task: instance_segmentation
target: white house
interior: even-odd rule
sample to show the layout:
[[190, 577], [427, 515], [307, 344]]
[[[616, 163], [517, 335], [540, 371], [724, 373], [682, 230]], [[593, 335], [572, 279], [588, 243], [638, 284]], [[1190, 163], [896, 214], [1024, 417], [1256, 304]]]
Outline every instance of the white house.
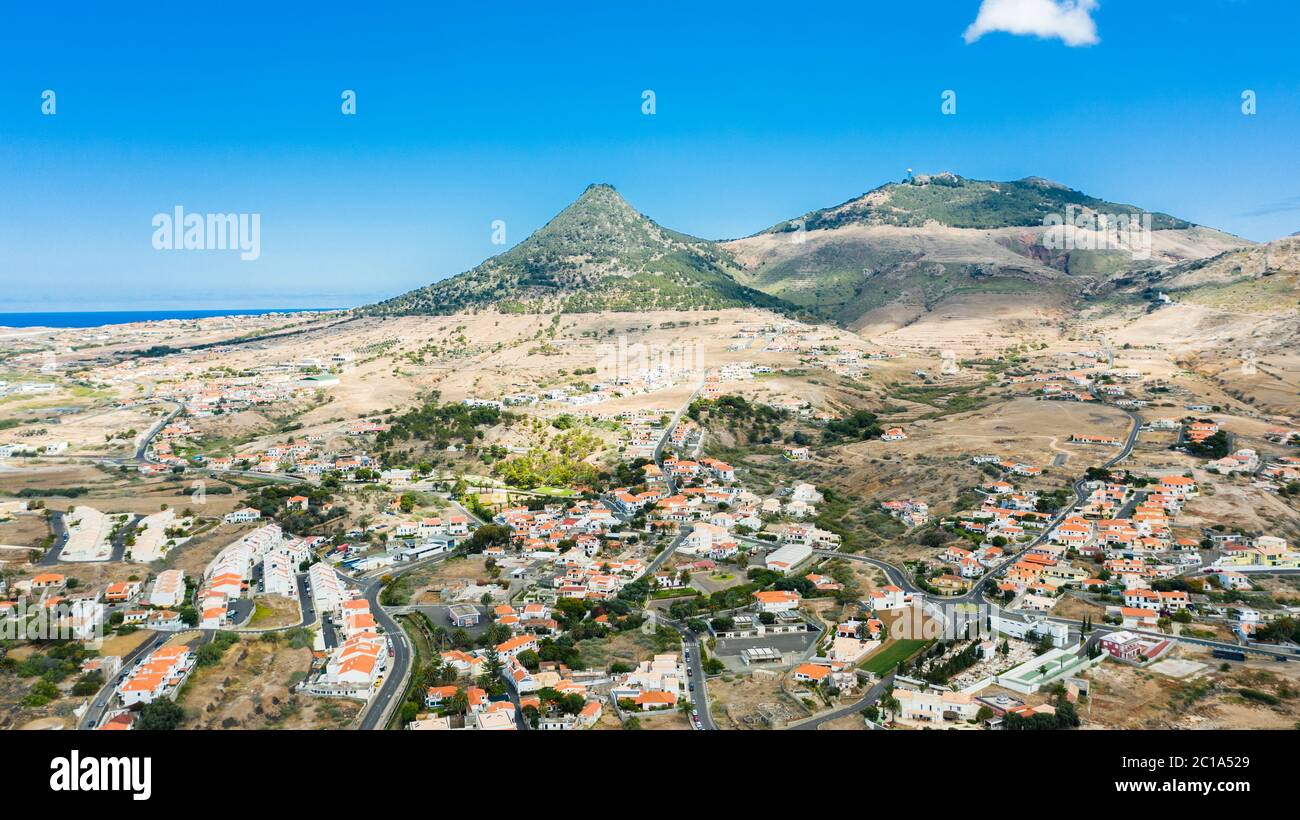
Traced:
[[765, 565], [767, 569], [782, 572], [787, 574], [812, 556], [812, 547], [807, 544], [801, 544], [789, 543], [770, 553], [765, 558]]
[[798, 592], [791, 590], [770, 590], [754, 593], [761, 612], [774, 613], [793, 611], [797, 609], [801, 601], [801, 597]]
[[261, 518], [261, 511], [250, 507], [246, 507], [226, 514], [223, 519], [225, 523], [234, 524], [251, 522]]
[[880, 589], [872, 592], [870, 596], [870, 607], [876, 611], [882, 611], [902, 608], [909, 603], [909, 598], [901, 588], [893, 585], [886, 585]]
[[178, 569], [169, 569], [160, 573], [155, 580], [149, 596], [149, 602], [152, 606], [161, 607], [179, 607], [184, 600], [186, 589], [184, 572]]

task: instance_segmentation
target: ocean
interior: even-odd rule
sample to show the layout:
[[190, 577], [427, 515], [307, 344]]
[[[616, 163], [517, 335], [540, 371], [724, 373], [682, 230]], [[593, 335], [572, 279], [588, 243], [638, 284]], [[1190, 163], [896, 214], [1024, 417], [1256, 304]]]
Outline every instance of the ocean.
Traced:
[[333, 309], [327, 308], [284, 308], [272, 309], [259, 309], [168, 310], [113, 311], [45, 312], [0, 313], [0, 327], [18, 327], [84, 328], [104, 325], [176, 319], [194, 319], [224, 316], [307, 312]]

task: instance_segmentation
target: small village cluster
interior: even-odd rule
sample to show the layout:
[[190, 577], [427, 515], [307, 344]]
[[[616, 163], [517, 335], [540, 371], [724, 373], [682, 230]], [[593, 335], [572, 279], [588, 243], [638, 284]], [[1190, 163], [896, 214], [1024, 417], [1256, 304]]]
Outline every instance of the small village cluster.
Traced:
[[[337, 473], [343, 480], [355, 480], [358, 470], [373, 470], [381, 481], [399, 481], [402, 477], [401, 473], [380, 471], [378, 463], [370, 454], [339, 446], [328, 446], [324, 435], [317, 433], [305, 435], [299, 440], [239, 451], [227, 456], [205, 456], [198, 452], [189, 457], [173, 449], [173, 440], [180, 438], [190, 440], [201, 438], [190, 427], [173, 425], [164, 428], [150, 452], [155, 462], [141, 464], [141, 472], [164, 472], [177, 465], [189, 465], [191, 456], [201, 465], [216, 472], [243, 471], [267, 474], [285, 474], [313, 477], [329, 472]], [[362, 428], [383, 427], [367, 422], [348, 424], [339, 432], [346, 436], [359, 435], [353, 431]]]
[[[500, 410], [510, 407], [541, 405], [556, 405], [569, 408], [584, 408], [618, 399], [651, 394], [668, 390], [700, 374], [699, 356], [690, 350], [680, 351], [680, 355], [651, 356], [636, 351], [636, 344], [624, 349], [622, 358], [614, 352], [596, 367], [597, 381], [590, 383], [584, 391], [570, 385], [552, 387], [535, 392], [514, 392], [506, 394], [499, 399], [467, 398], [462, 402], [469, 407], [489, 407]], [[647, 366], [639, 366], [647, 358], [663, 360]]]
[[255, 575], [260, 578], [262, 592], [298, 599], [299, 595], [296, 574], [301, 566], [313, 558], [313, 550], [323, 539], [286, 537], [280, 526], [272, 523], [252, 531], [221, 550], [206, 567], [196, 599], [200, 627], [214, 629], [227, 625], [233, 619], [232, 604], [246, 597], [250, 590], [250, 581]]
[[179, 402], [191, 417], [198, 418], [256, 407], [270, 407], [311, 397], [318, 390], [336, 386], [340, 380], [330, 370], [337, 370], [352, 360], [351, 353], [334, 354], [327, 360], [312, 358], [258, 365], [238, 374], [228, 374], [220, 370], [220, 349], [168, 358], [162, 362], [143, 364], [138, 360], [130, 360], [95, 373], [94, 378], [109, 385], [151, 382], [156, 384], [154, 399]]
[[[792, 322], [741, 329], [728, 348], [746, 358], [703, 368], [697, 359], [593, 374], [594, 383], [515, 382], [489, 398], [463, 398], [464, 406], [541, 411], [531, 430], [589, 418], [606, 445], [615, 433], [622, 485], [597, 494], [584, 484], [524, 488], [466, 472], [467, 497], [446, 497], [444, 481], [369, 454], [367, 438], [389, 432], [394, 409], [256, 437], [257, 444], [204, 453], [223, 414], [311, 401], [354, 361], [350, 354], [225, 371], [206, 349], [120, 367], [113, 374], [151, 388], [121, 405], [179, 404], [150, 434], [139, 469], [157, 474], [199, 466], [231, 481], [291, 474], [310, 486], [324, 474], [383, 486], [329, 488], [350, 499], [366, 497], [365, 516], [352, 515], [312, 489], [295, 489], [269, 510], [264, 492], [220, 517], [239, 530], [198, 573], [166, 568], [86, 590], [49, 571], [8, 586], [0, 616], [28, 605], [53, 612], [88, 637], [107, 620], [152, 633], [133, 654], [88, 656], [80, 669], [103, 674], [112, 697], [93, 722], [105, 729], [129, 728], [139, 707], [170, 697], [212, 658], [209, 642], [279, 631], [312, 648], [310, 668], [289, 685], [299, 695], [365, 701], [358, 719], [416, 730], [577, 730], [641, 719], [710, 728], [709, 681], [772, 680], [771, 691], [813, 713], [843, 706], [886, 683], [892, 725], [990, 727], [1004, 719], [1051, 716], [1062, 700], [1077, 704], [1090, 683], [1082, 675], [1106, 659], [1146, 670], [1172, 654], [1182, 627], [1230, 629], [1245, 648], [1262, 628], [1295, 610], [1249, 605], [1258, 571], [1300, 568], [1300, 554], [1279, 536], [1199, 526], [1200, 508], [1183, 513], [1211, 476], [1281, 491], [1300, 476], [1300, 458], [1239, 446], [1214, 407], [1186, 403], [1178, 417], [1134, 419], [1138, 433], [1164, 432], [1170, 449], [1200, 457], [1195, 469], [1147, 466], [1142, 476], [1123, 469], [1137, 437], [1094, 422], [1106, 408], [1143, 409], [1166, 384], [1138, 370], [1114, 367], [1110, 351], [1074, 351], [1095, 367], [1055, 362], [1041, 371], [989, 377], [987, 385], [1025, 386], [1019, 401], [1089, 402], [1091, 408], [1047, 407], [1075, 420], [1052, 440], [1052, 466], [1010, 454], [942, 451], [942, 460], [981, 477], [966, 481], [955, 513], [930, 488], [895, 488], [860, 501], [871, 532], [905, 554], [838, 551], [845, 521], [820, 517], [843, 503], [822, 486], [835, 431], [814, 445], [807, 428], [845, 419], [818, 395], [797, 393], [789, 379], [809, 366], [865, 383], [908, 370], [926, 386], [975, 384], [982, 368], [945, 351], [941, 374], [882, 363], [903, 354], [858, 348], [835, 333]], [[187, 510], [128, 515], [76, 501], [62, 513], [61, 561], [161, 561], [203, 529]], [[897, 626], [992, 602], [991, 637], [963, 636], [906, 656]], [[755, 460], [711, 440], [723, 410], [749, 411], [730, 391], [739, 382], [758, 419], [780, 421], [783, 434]], [[884, 422], [861, 447], [884, 462], [930, 452], [933, 419], [891, 410], [909, 422]], [[588, 645], [640, 628], [636, 657], [593, 661]], [[617, 401], [690, 384], [684, 407]], [[296, 604], [300, 618], [261, 629], [275, 596]], [[1074, 614], [1081, 606], [1105, 613], [1094, 641]], [[493, 439], [491, 459], [528, 452], [518, 441]], [[1281, 446], [1300, 441], [1297, 431], [1277, 427], [1264, 437]], [[764, 702], [772, 726], [801, 716]], [[325, 537], [288, 534], [325, 531], [330, 512], [348, 519]], [[415, 593], [392, 584], [392, 577], [415, 569]], [[799, 367], [777, 362], [767, 355], [797, 353]], [[424, 645], [413, 639], [421, 617], [430, 622]], [[463, 564], [457, 548], [472, 540], [476, 554]], [[1091, 465], [1081, 480], [1070, 459]]]

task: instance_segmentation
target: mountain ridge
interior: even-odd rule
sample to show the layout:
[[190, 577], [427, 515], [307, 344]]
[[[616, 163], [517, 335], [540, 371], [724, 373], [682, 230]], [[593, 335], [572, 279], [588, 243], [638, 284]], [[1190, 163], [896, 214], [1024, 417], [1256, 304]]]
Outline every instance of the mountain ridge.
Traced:
[[[947, 172], [882, 185], [836, 206], [811, 211], [747, 237], [722, 243], [741, 266], [740, 282], [788, 300], [817, 315], [848, 326], [859, 326], [868, 314], [892, 315], [899, 304], [909, 305], [908, 313], [933, 310], [951, 298], [985, 295], [1061, 303], [1106, 293], [1112, 280], [1254, 244], [1167, 214], [1097, 198], [1039, 176], [1008, 182], [967, 179]], [[1149, 214], [1151, 226], [1119, 238], [1130, 244], [1111, 245], [1111, 234], [1082, 227], [1091, 216], [1138, 217]]]
[[[611, 184], [596, 183], [521, 242], [469, 270], [358, 310], [369, 315], [443, 314], [491, 309], [507, 313], [681, 310], [757, 307], [792, 315], [810, 315], [850, 325], [864, 314], [901, 298], [932, 306], [959, 292], [1021, 293], [1042, 291], [1073, 298], [1105, 288], [1108, 281], [1254, 244], [1170, 215], [1097, 198], [1039, 176], [1007, 182], [968, 179], [946, 172], [886, 183], [833, 207], [814, 210], [740, 239], [712, 241], [665, 228], [632, 207]], [[1044, 239], [1052, 218], [1066, 222], [1071, 207], [1084, 214], [1151, 215], [1148, 255], [1132, 249], [1063, 249]]]
[[1151, 214], [1153, 230], [1192, 228], [1196, 224], [1164, 213], [1093, 197], [1058, 182], [1035, 176], [1005, 182], [970, 179], [947, 171], [931, 175], [917, 175], [900, 182], [888, 182], [834, 206], [813, 210], [793, 219], [780, 222], [756, 234], [802, 230], [831, 229], [849, 224], [893, 225], [903, 227], [920, 227], [931, 221], [953, 228], [988, 229], [1042, 225], [1045, 218], [1063, 215], [1066, 207], [1072, 205], [1105, 214]]
[[736, 282], [734, 260], [717, 243], [667, 229], [632, 208], [611, 184], [593, 183], [579, 197], [518, 244], [470, 270], [362, 309], [371, 314], [447, 313], [493, 306], [504, 312], [537, 312], [548, 309], [572, 312], [711, 309], [752, 305], [785, 312], [798, 310], [789, 303]]

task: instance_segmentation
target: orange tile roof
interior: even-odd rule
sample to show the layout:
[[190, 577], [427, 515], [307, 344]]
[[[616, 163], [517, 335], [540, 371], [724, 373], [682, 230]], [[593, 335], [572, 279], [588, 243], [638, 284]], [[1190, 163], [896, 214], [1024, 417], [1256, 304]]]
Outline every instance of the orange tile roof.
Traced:
[[810, 677], [819, 681], [825, 678], [831, 674], [831, 669], [828, 667], [810, 663], [804, 663], [795, 668], [795, 674]]

